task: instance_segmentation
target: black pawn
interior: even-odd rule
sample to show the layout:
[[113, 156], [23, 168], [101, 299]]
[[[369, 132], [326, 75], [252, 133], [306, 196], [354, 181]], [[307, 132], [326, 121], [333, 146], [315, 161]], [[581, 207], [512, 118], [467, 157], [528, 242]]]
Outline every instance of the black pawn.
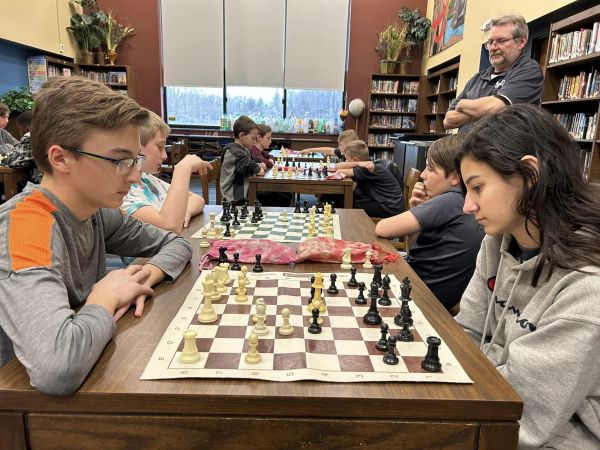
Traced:
[[370, 294], [369, 294], [371, 301], [369, 309], [367, 313], [363, 317], [363, 322], [370, 325], [378, 325], [382, 323], [382, 319], [377, 308], [378, 290], [378, 285], [375, 283], [371, 283]]
[[296, 202], [295, 206], [294, 213], [301, 213], [300, 204], [299, 202]]
[[438, 349], [441, 344], [441, 340], [437, 337], [431, 336], [427, 338], [428, 349], [425, 357], [421, 363], [421, 367], [426, 370], [432, 372], [437, 372], [441, 371], [441, 365], [438, 354]]
[[378, 301], [379, 305], [386, 306], [390, 306], [392, 303], [389, 297], [388, 291], [390, 288], [390, 284], [391, 280], [388, 275], [385, 275], [382, 282], [382, 287], [383, 291], [382, 295]]
[[243, 219], [247, 218], [248, 214], [248, 203], [245, 201], [242, 206], [240, 218]]
[[315, 288], [311, 286], [314, 284], [315, 280], [315, 276], [311, 276], [310, 283], [311, 283], [310, 296], [309, 300], [309, 304], [311, 303], [314, 296], [315, 290]]
[[225, 223], [226, 229], [224, 233], [224, 237], [231, 237], [230, 224], [230, 222], [227, 222]]
[[332, 214], [336, 213], [335, 207], [335, 203], [333, 200], [331, 203], [331, 212]]
[[251, 218], [251, 223], [255, 224], [259, 222], [258, 217], [255, 211], [254, 211]]
[[233, 212], [233, 220], [232, 225], [236, 226], [239, 225], [240, 225], [240, 223], [238, 219], [238, 211], [236, 207], [234, 207]]
[[316, 213], [319, 214], [323, 214], [324, 212], [323, 206], [324, 208], [324, 206], [322, 202], [320, 201], [318, 201], [316, 207]]
[[328, 175], [328, 168], [325, 166], [324, 165], [322, 172], [324, 178], [326, 178]]
[[351, 274], [351, 277], [347, 284], [348, 287], [354, 288], [358, 286], [358, 283], [356, 279], [356, 268], [352, 267], [350, 270]]
[[388, 351], [389, 348], [387, 338], [388, 331], [389, 327], [387, 324], [383, 323], [381, 325], [381, 337], [379, 341], [375, 344], [376, 349], [380, 351]]
[[261, 254], [257, 254], [255, 255], [256, 263], [253, 269], [253, 272], [263, 272], [264, 270], [261, 264]]
[[314, 307], [312, 311], [312, 322], [309, 328], [308, 329], [309, 333], [313, 334], [317, 334], [321, 333], [322, 329], [322, 327], [318, 324], [319, 312], [319, 308]]
[[334, 273], [333, 272], [330, 276], [330, 278], [331, 284], [327, 290], [327, 293], [334, 295], [339, 293], [338, 289], [336, 286], [337, 275]]
[[399, 359], [396, 353], [396, 338], [391, 335], [388, 339], [388, 352], [384, 355], [383, 360], [385, 364], [392, 365], [396, 365], [399, 363]]
[[227, 248], [228, 247], [219, 247], [219, 258], [218, 260], [219, 264], [228, 262], [228, 258], [226, 254]]
[[373, 278], [372, 283], [376, 283], [378, 287], [382, 287], [382, 281], [381, 274], [383, 267], [383, 265], [379, 264], [374, 264], [373, 266], [374, 270], [374, 274]]
[[232, 270], [236, 271], [240, 271], [241, 269], [241, 267], [239, 263], [239, 256], [240, 256], [238, 252], [235, 252], [233, 255], [234, 260], [230, 268]]
[[367, 303], [366, 299], [364, 296], [364, 291], [366, 288], [364, 283], [359, 281], [358, 286], [359, 293], [355, 301], [356, 304], [363, 305]]
[[408, 322], [404, 322], [402, 326], [402, 328], [396, 336], [398, 341], [406, 342], [410, 342], [414, 341], [414, 336], [412, 332], [410, 330]]
[[308, 201], [306, 200], [304, 200], [303, 205], [304, 205], [303, 210], [302, 212], [306, 214], [309, 213]]
[[311, 177], [312, 177], [313, 173], [312, 171], [312, 167], [309, 167], [308, 172], [308, 176]]

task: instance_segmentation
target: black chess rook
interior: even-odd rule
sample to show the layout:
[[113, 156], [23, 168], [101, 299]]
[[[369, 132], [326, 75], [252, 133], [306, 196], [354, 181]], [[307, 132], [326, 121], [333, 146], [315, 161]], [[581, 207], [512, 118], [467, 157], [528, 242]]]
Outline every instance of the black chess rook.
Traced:
[[430, 372], [437, 372], [441, 371], [441, 364], [439, 359], [438, 350], [441, 343], [441, 339], [435, 336], [431, 336], [427, 338], [428, 349], [425, 357], [421, 363], [421, 367], [426, 370]]

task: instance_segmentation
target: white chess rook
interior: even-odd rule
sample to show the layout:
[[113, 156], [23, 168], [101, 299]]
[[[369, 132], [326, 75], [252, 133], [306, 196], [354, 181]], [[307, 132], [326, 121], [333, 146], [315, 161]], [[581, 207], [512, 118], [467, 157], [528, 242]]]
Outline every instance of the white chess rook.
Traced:
[[197, 334], [195, 331], [187, 329], [183, 334], [184, 338], [184, 347], [180, 357], [181, 362], [185, 364], [192, 364], [198, 362], [200, 359], [200, 354], [197, 347], [195, 337], [196, 339]]

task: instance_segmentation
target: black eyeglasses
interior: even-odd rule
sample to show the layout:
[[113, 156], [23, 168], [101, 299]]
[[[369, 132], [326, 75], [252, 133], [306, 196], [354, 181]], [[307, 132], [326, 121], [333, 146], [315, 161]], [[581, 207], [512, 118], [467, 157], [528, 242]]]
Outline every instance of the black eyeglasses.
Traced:
[[108, 161], [115, 165], [117, 174], [127, 173], [131, 170], [133, 166], [136, 166], [138, 170], [142, 169], [143, 162], [145, 159], [145, 155], [141, 154], [137, 155], [135, 158], [131, 158], [117, 159], [95, 154], [78, 149], [66, 147], [63, 147], [65, 150], [77, 153], [82, 154], [89, 157], [98, 159]]
[[508, 42], [512, 40], [519, 39], [515, 37], [510, 38], [493, 40], [489, 40], [483, 44], [487, 51], [488, 50], [495, 44], [499, 47], [502, 46]]

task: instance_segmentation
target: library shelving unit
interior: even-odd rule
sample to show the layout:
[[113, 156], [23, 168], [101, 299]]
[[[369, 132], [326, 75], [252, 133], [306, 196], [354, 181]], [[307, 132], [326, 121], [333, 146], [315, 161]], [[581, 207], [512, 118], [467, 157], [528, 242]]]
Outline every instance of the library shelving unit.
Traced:
[[550, 111], [576, 140], [579, 144], [581, 154], [572, 156], [580, 160], [585, 177], [595, 182], [600, 181], [600, 135], [598, 131], [598, 121], [600, 113], [600, 5], [599, 5], [552, 24], [550, 29], [548, 57], [545, 72], [542, 102], [543, 107]]
[[109, 65], [87, 64], [78, 64], [78, 74], [85, 77], [101, 82], [110, 87], [114, 90], [118, 90], [132, 98], [135, 99], [135, 87], [132, 67], [127, 65]]
[[376, 159], [392, 159], [394, 144], [392, 137], [397, 133], [408, 133], [416, 131], [416, 125], [420, 80], [420, 75], [416, 74], [409, 75], [389, 74], [373, 74], [371, 78], [370, 93], [367, 121], [368, 126], [367, 143], [371, 152]]
[[31, 90], [34, 94], [37, 93], [45, 81], [54, 76], [70, 76], [76, 72], [76, 65], [72, 60], [53, 57], [45, 55], [33, 56], [27, 58], [28, 74], [29, 85]]
[[459, 68], [459, 63], [455, 63], [435, 71], [427, 75], [422, 85], [422, 90], [420, 98], [419, 113], [417, 124], [418, 133], [445, 133], [443, 122], [444, 117], [450, 104], [457, 97], [457, 83]]

